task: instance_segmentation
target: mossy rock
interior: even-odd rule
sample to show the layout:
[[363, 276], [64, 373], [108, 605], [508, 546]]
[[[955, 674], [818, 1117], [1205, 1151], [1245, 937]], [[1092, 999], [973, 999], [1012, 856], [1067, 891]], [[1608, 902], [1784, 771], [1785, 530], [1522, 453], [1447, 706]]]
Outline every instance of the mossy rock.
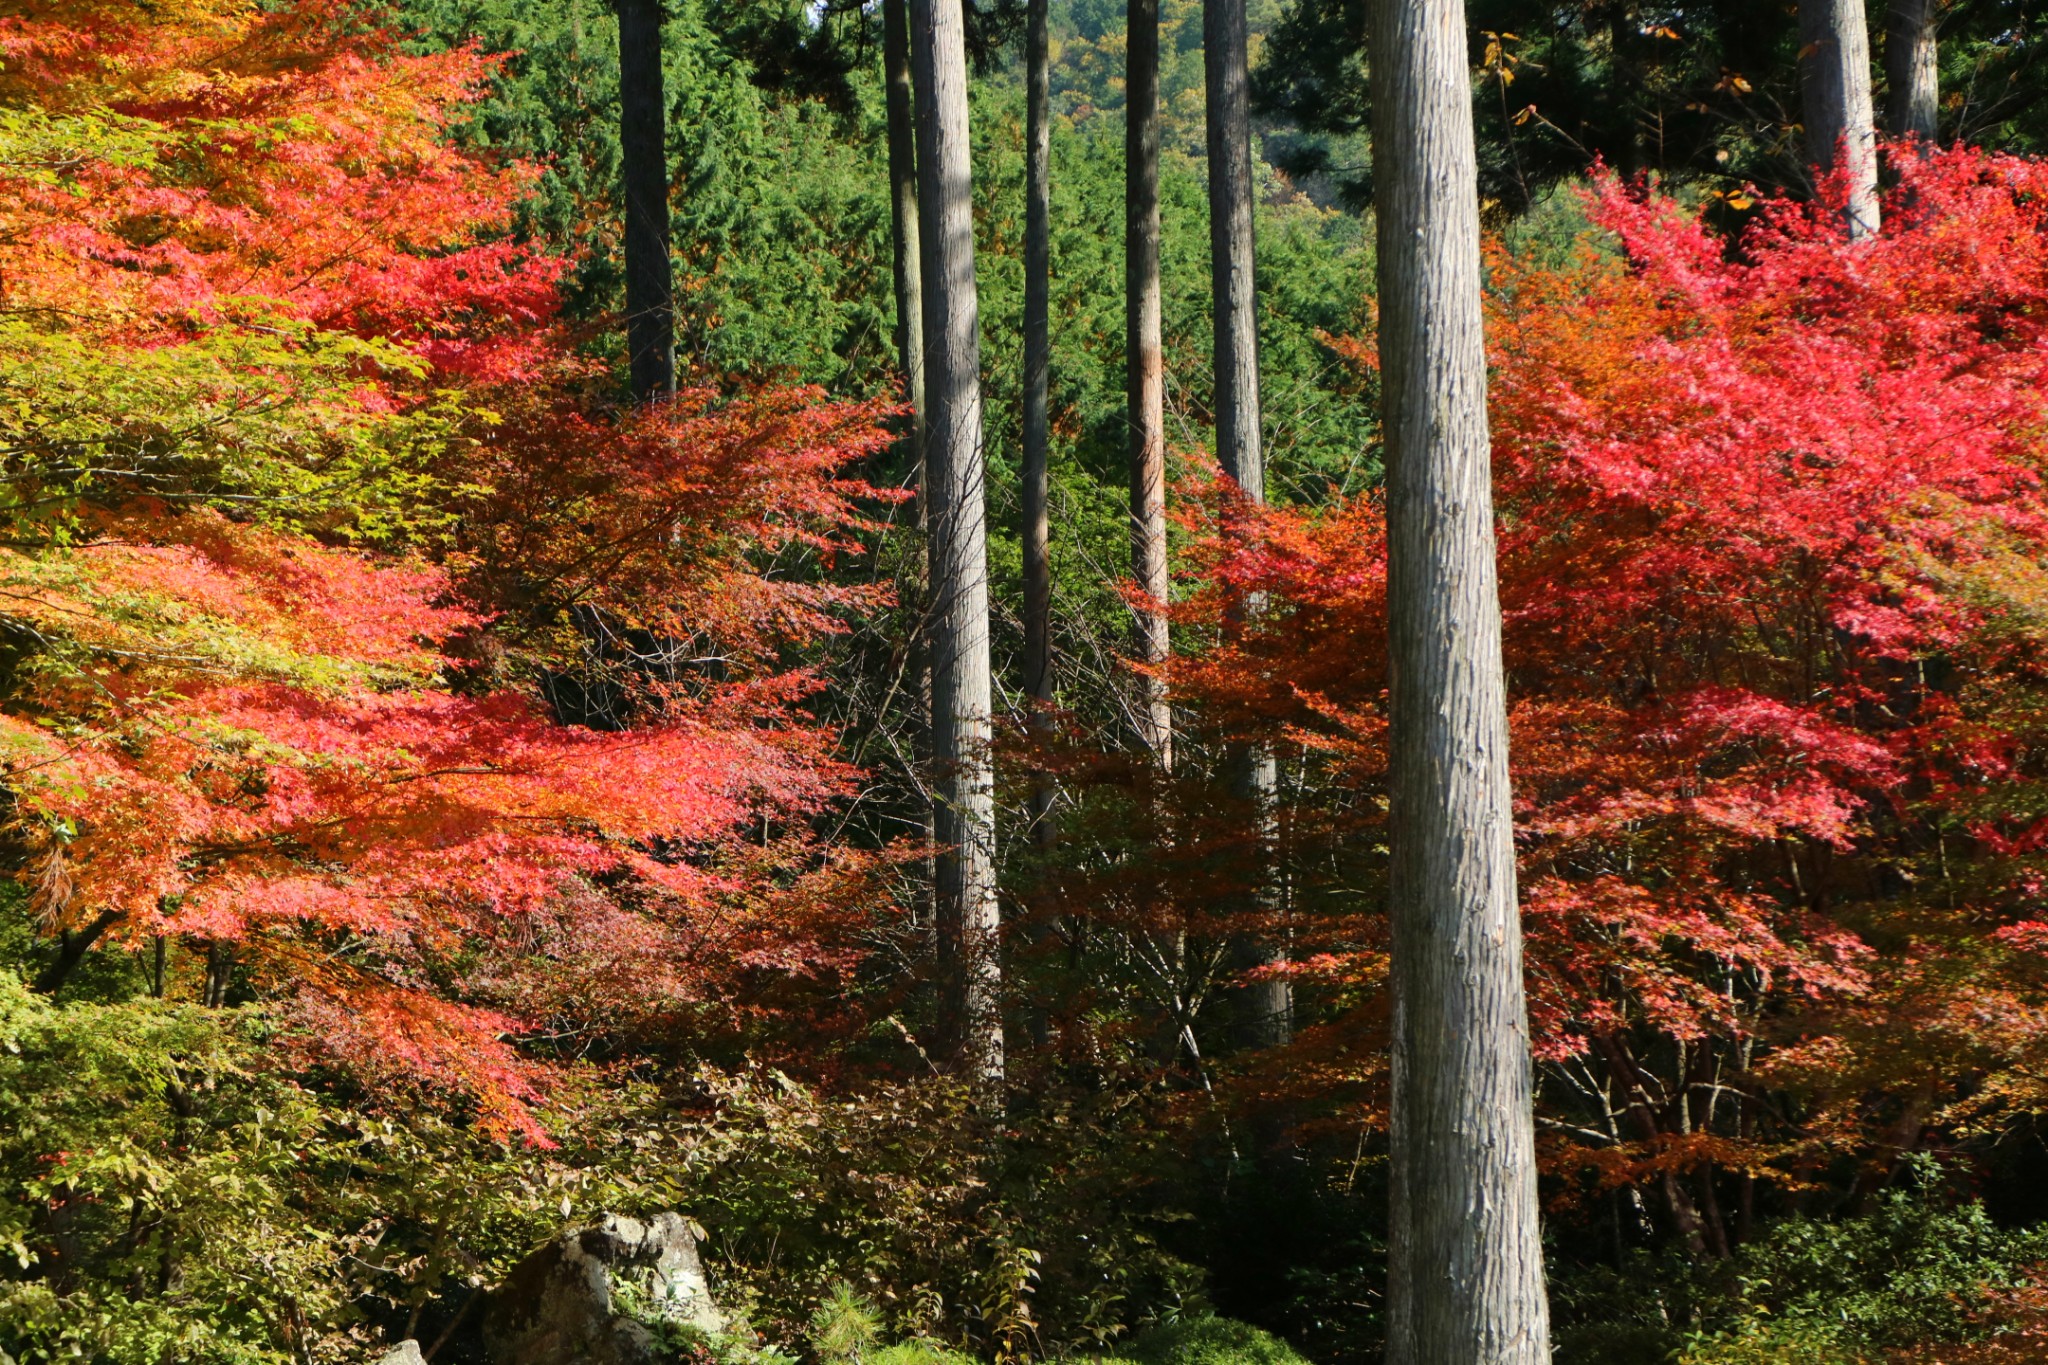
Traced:
[[980, 1365], [974, 1358], [927, 1340], [912, 1340], [863, 1353], [862, 1365]]
[[1309, 1365], [1308, 1361], [1282, 1339], [1249, 1324], [1218, 1316], [1180, 1321], [1148, 1330], [1125, 1348], [1125, 1354], [1138, 1365]]

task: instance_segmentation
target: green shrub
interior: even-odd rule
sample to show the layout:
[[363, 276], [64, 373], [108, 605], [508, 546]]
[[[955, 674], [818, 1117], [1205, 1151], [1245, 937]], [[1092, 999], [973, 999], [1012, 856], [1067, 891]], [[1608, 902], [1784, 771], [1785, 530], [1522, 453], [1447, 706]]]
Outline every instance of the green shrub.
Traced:
[[1728, 1322], [1707, 1322], [1688, 1344], [1685, 1360], [1693, 1365], [1844, 1365], [1900, 1347], [1979, 1340], [1997, 1327], [1991, 1309], [1997, 1296], [2030, 1286], [2048, 1255], [2048, 1230], [2010, 1230], [1995, 1225], [1979, 1202], [1945, 1208], [1934, 1196], [1932, 1167], [1923, 1174], [1923, 1189], [1894, 1190], [1870, 1215], [1837, 1221], [1789, 1220], [1738, 1259], [1739, 1290]]
[[938, 1343], [922, 1339], [915, 1339], [878, 1349], [865, 1356], [863, 1365], [980, 1365], [973, 1358]]
[[1846, 1343], [1839, 1332], [1809, 1323], [1778, 1324], [1758, 1321], [1747, 1325], [1739, 1335], [1722, 1336], [1682, 1355], [1680, 1365], [1863, 1365], [1876, 1359]]
[[812, 1316], [810, 1338], [812, 1349], [819, 1359], [832, 1365], [842, 1362], [852, 1362], [858, 1365], [866, 1359], [881, 1334], [882, 1323], [872, 1304], [856, 1293], [850, 1284], [841, 1281], [830, 1289]]
[[1198, 1297], [1201, 1276], [1162, 1247], [1156, 1215], [1144, 1201], [1118, 1197], [1161, 1165], [1159, 1129], [1142, 1122], [1146, 1110], [1123, 1105], [1108, 1124], [1042, 1098], [1034, 1114], [1007, 1118], [1008, 1134], [995, 1132], [967, 1087], [943, 1078], [871, 1085], [858, 1100], [814, 1090], [776, 1072], [728, 1074], [705, 1070], [696, 1083], [717, 1105], [688, 1136], [690, 1159], [674, 1198], [708, 1228], [721, 1293], [770, 1339], [820, 1346], [821, 1328], [839, 1334], [854, 1323], [820, 1311], [843, 1286], [879, 1320], [876, 1340], [942, 1341], [989, 1360], [1034, 1349], [1057, 1355], [1101, 1347], [1167, 1305]]
[[1282, 1339], [1249, 1324], [1221, 1317], [1200, 1317], [1167, 1324], [1148, 1330], [1128, 1347], [1128, 1356], [1140, 1365], [1308, 1365], [1307, 1361]]
[[1673, 1253], [1636, 1255], [1623, 1267], [1589, 1267], [1557, 1277], [1552, 1286], [1558, 1365], [1638, 1365], [1666, 1360], [1688, 1365], [1849, 1365], [1893, 1359], [1902, 1350], [1951, 1347], [1995, 1338], [2037, 1294], [2041, 1267], [2048, 1262], [2048, 1230], [2014, 1230], [1997, 1226], [1979, 1203], [1952, 1204], [1944, 1197], [1939, 1170], [1930, 1163], [1919, 1169], [1910, 1187], [1891, 1191], [1866, 1215], [1839, 1219], [1789, 1218], [1727, 1260], [1695, 1263]]
[[8, 892], [0, 891], [0, 1352], [26, 1365], [89, 1361], [104, 1365], [291, 1365], [309, 1359], [370, 1359], [413, 1314], [464, 1300], [474, 1279], [488, 1284], [577, 1212], [620, 1206], [625, 1194], [602, 1165], [629, 1148], [593, 1096], [584, 1130], [596, 1140], [545, 1152], [504, 1144], [437, 1108], [339, 1092], [280, 1065], [279, 1021], [258, 1005], [214, 1008], [123, 993], [118, 975], [129, 954], [99, 953], [85, 989], [58, 1002], [32, 991], [7, 955]]

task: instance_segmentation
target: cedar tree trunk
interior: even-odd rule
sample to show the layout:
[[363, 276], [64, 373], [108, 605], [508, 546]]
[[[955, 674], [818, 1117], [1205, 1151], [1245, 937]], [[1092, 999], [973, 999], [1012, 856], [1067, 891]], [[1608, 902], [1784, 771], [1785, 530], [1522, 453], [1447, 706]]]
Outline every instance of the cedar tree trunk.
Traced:
[[[1222, 469], [1252, 502], [1264, 502], [1255, 269], [1254, 182], [1250, 135], [1247, 26], [1244, 0], [1205, 0], [1204, 29], [1214, 342], [1214, 401], [1218, 454]], [[1268, 919], [1279, 907], [1274, 881], [1277, 769], [1272, 752], [1261, 745], [1239, 745], [1230, 754], [1233, 784], [1252, 812], [1256, 863], [1254, 908]], [[1292, 990], [1283, 978], [1256, 982], [1244, 992], [1249, 1042], [1256, 1047], [1283, 1044], [1291, 1038]], [[1268, 965], [1285, 960], [1284, 944], [1270, 935], [1253, 944], [1257, 959]], [[1254, 600], [1246, 608], [1255, 613], [1262, 604]]]
[[1848, 195], [1843, 214], [1852, 239], [1872, 235], [1878, 230], [1877, 157], [1869, 45], [1863, 0], [1799, 0], [1802, 90], [1808, 153], [1814, 167], [1825, 174], [1840, 170], [1846, 175]]
[[[1139, 590], [1163, 604], [1169, 595], [1165, 514], [1164, 377], [1161, 332], [1158, 79], [1159, 75], [1159, 0], [1129, 0], [1126, 99], [1126, 358], [1128, 442], [1133, 568]], [[1163, 682], [1150, 676], [1142, 681], [1139, 721], [1140, 736], [1162, 769], [1172, 767], [1171, 714]], [[1138, 611], [1139, 652], [1146, 663], [1163, 664], [1169, 651], [1168, 621], [1163, 611]]]
[[922, 334], [922, 305], [913, 93], [907, 0], [883, 0], [886, 89], [887, 156], [892, 195], [892, 239], [898, 351], [912, 413], [910, 437], [913, 467], [921, 468], [925, 403]]
[[1372, 63], [1383, 421], [1387, 466], [1390, 822], [1393, 1024], [1388, 1358], [1392, 1365], [1537, 1365], [1550, 1359], [1533, 1141], [1531, 1067], [1516, 886], [1491, 491], [1479, 223], [1466, 29], [1462, 0], [1383, 0], [1374, 16]]
[[617, 0], [620, 54], [621, 167], [625, 214], [624, 237], [628, 345], [633, 392], [643, 401], [675, 391], [674, 323], [670, 251], [662, 48], [662, 0]]
[[[1027, 11], [1026, 229], [1024, 242], [1022, 520], [1023, 614], [1024, 639], [1023, 682], [1034, 730], [1043, 730], [1054, 694], [1051, 652], [1051, 569], [1049, 553], [1049, 333], [1050, 125], [1048, 0], [1029, 0]], [[1042, 846], [1050, 843], [1052, 786], [1042, 775], [1034, 775], [1031, 796], [1031, 823], [1034, 837]]]
[[1938, 137], [1938, 74], [1934, 0], [1891, 0], [1885, 53], [1888, 94], [1888, 123], [1894, 136], [1914, 136], [1931, 147]]
[[940, 850], [936, 881], [938, 950], [945, 1042], [956, 1064], [977, 1086], [999, 1090], [1005, 1068], [1001, 1011], [991, 718], [991, 671], [978, 309], [973, 233], [967, 78], [962, 0], [912, 0], [910, 11], [918, 116], [918, 157], [926, 400], [925, 468], [928, 524], [933, 757], [937, 769], [935, 827]]

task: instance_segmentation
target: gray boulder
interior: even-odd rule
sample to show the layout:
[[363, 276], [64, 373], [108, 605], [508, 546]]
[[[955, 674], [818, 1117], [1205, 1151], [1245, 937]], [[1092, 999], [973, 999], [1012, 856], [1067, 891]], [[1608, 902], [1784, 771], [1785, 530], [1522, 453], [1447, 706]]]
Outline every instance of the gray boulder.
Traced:
[[401, 1342], [378, 1361], [376, 1365], [427, 1365], [418, 1342], [412, 1338]]
[[677, 1213], [664, 1212], [647, 1221], [607, 1214], [594, 1226], [569, 1230], [534, 1251], [517, 1266], [490, 1299], [482, 1325], [483, 1341], [493, 1365], [655, 1365], [660, 1356], [650, 1324], [677, 1323], [708, 1332], [722, 1332], [728, 1324], [712, 1298], [689, 1223]]

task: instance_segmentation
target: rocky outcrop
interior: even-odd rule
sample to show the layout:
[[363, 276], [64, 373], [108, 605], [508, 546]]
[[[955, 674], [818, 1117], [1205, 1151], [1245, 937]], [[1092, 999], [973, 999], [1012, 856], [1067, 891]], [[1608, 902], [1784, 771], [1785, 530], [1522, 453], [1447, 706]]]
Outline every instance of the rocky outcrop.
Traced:
[[528, 1255], [491, 1297], [482, 1326], [483, 1341], [493, 1365], [655, 1365], [662, 1358], [657, 1333], [662, 1324], [684, 1324], [710, 1333], [724, 1330], [727, 1324], [712, 1298], [689, 1223], [677, 1213], [664, 1212], [646, 1221], [609, 1214], [594, 1226], [567, 1231]]
[[415, 1340], [409, 1339], [401, 1342], [377, 1362], [377, 1365], [426, 1365], [419, 1343]]

